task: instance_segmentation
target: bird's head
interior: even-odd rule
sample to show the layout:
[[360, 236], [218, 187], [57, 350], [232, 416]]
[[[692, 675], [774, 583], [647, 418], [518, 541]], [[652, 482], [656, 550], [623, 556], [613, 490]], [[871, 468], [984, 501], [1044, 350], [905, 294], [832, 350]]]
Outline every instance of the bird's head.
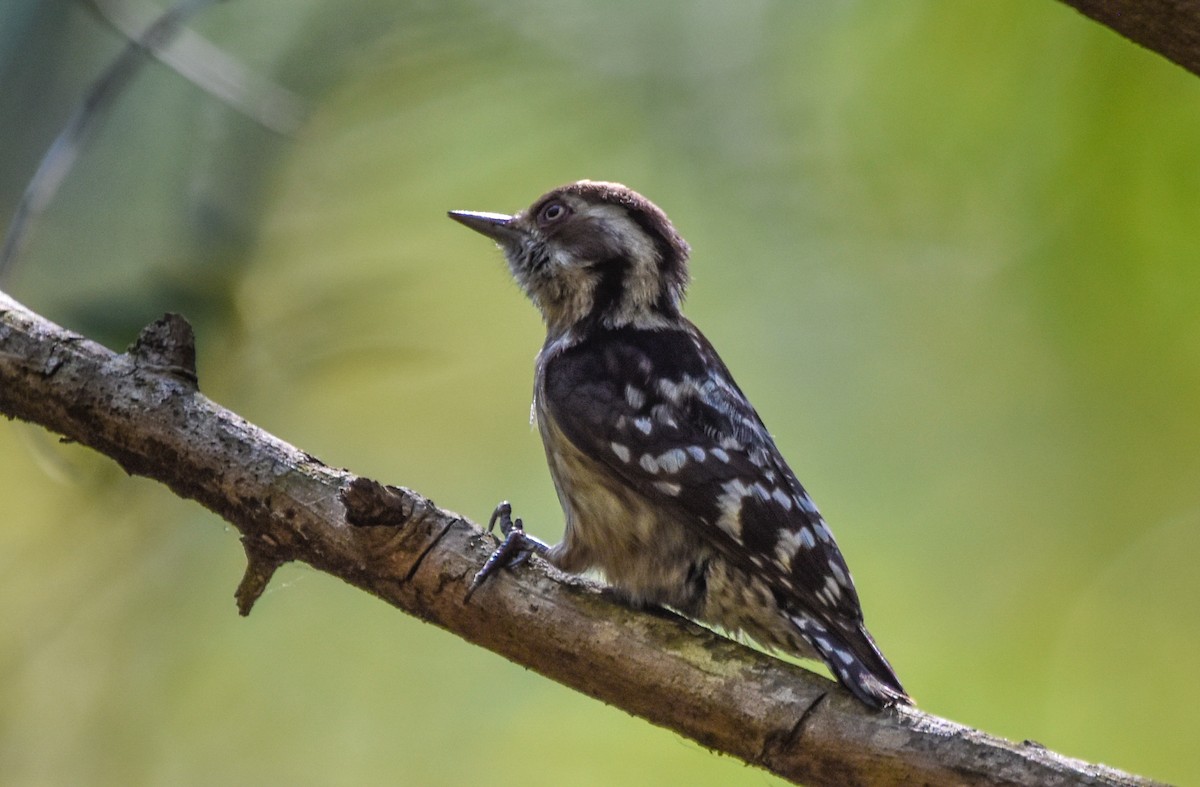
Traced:
[[689, 248], [662, 210], [639, 194], [619, 184], [584, 180], [549, 191], [524, 211], [514, 215], [453, 210], [448, 216], [496, 241], [504, 252], [513, 276], [541, 312], [552, 334], [590, 326], [655, 328], [677, 320], [688, 279], [687, 265]]

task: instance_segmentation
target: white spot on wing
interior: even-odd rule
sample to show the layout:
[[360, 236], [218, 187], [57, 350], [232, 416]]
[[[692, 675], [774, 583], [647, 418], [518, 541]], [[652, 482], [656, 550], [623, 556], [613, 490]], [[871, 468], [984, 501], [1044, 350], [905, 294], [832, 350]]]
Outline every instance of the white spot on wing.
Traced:
[[659, 481], [654, 483], [654, 487], [666, 494], [672, 496], [678, 496], [680, 493], [682, 488], [680, 484], [672, 482]]
[[686, 450], [694, 460], [698, 462], [703, 462], [706, 457], [706, 452], [701, 446], [690, 446]]
[[721, 447], [711, 449], [710, 453], [714, 456], [713, 457], [724, 463], [728, 463], [730, 460], [728, 453]]
[[660, 423], [671, 428], [676, 428], [678, 425], [673, 415], [671, 408], [664, 405], [655, 405], [651, 411], [651, 416]]
[[786, 511], [790, 511], [793, 506], [793, 502], [791, 496], [786, 493], [783, 489], [776, 488], [772, 494], [772, 498]]
[[735, 497], [740, 500], [748, 495], [749, 489], [743, 481], [735, 478], [727, 482], [722, 486], [727, 496]]
[[811, 533], [807, 533], [806, 527], [799, 530], [787, 530], [781, 531], [775, 550], [776, 559], [782, 566], [789, 566], [804, 541], [804, 534], [808, 534], [808, 540], [812, 539]]
[[733, 479], [722, 486], [724, 493], [719, 497], [717, 502], [720, 513], [717, 524], [720, 528], [740, 541], [742, 524], [740, 518], [743, 499], [748, 495], [749, 490], [740, 479]]
[[650, 419], [646, 417], [641, 417], [634, 420], [634, 426], [645, 435], [649, 435], [652, 430], [652, 424]]
[[660, 468], [667, 473], [676, 473], [687, 463], [687, 455], [683, 449], [676, 448], [665, 452], [659, 456], [657, 461]]
[[650, 454], [647, 453], [642, 455], [639, 461], [640, 466], [649, 473], [653, 474], [658, 472], [659, 468], [656, 458]]
[[666, 399], [674, 404], [678, 404], [681, 392], [681, 386], [673, 381], [664, 378], [659, 380], [657, 384], [659, 393]]
[[842, 567], [834, 560], [831, 559], [826, 562], [828, 562], [829, 568], [838, 584], [844, 587], [850, 587], [849, 579]]
[[646, 400], [644, 392], [631, 385], [627, 385], [625, 389], [625, 398], [630, 407], [635, 410], [640, 410], [644, 405]]
[[616, 442], [612, 442], [610, 445], [612, 451], [623, 463], [627, 463], [630, 461], [631, 455], [630, 449], [626, 446]]

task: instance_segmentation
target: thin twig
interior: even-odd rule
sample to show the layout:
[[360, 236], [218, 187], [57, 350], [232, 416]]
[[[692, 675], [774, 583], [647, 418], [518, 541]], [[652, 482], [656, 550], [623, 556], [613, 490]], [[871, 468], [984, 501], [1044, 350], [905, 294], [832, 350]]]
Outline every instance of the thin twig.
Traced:
[[31, 226], [45, 209], [72, 168], [83, 146], [146, 59], [146, 53], [159, 50], [175, 37], [190, 16], [219, 0], [180, 0], [165, 11], [129, 42], [100, 77], [90, 86], [62, 130], [47, 150], [24, 192], [8, 227], [3, 245], [0, 249], [0, 286], [4, 282], [24, 245]]
[[[191, 29], [181, 28], [172, 41], [150, 52], [158, 59], [205, 92], [271, 131], [283, 135], [293, 135], [301, 128], [309, 113], [308, 103], [296, 93], [253, 71], [236, 58]], [[127, 0], [91, 0], [102, 18], [131, 40], [156, 13], [152, 6]]]

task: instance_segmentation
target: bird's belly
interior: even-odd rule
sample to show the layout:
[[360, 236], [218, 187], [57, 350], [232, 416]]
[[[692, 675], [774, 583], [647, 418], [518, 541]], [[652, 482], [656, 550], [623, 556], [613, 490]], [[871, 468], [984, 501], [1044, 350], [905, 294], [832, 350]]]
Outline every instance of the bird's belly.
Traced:
[[547, 556], [560, 568], [576, 573], [592, 569], [602, 572], [607, 581], [635, 603], [667, 605], [694, 616], [704, 601], [704, 568], [713, 555], [712, 548], [683, 522], [677, 512], [656, 507], [605, 468], [564, 441], [547, 447], [547, 457], [566, 520], [564, 538]]

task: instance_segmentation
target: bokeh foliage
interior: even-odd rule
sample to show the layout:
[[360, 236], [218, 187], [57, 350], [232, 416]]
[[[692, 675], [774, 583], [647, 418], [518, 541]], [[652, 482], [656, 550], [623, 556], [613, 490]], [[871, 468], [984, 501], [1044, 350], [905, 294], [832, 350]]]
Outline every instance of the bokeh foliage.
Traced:
[[[838, 534], [864, 598], [869, 624], [922, 708], [997, 733], [1176, 782], [1197, 781], [1194, 655], [1200, 648], [1200, 330], [1197, 196], [1200, 192], [1200, 80], [1051, 1], [874, 3], [300, 2], [240, 0], [208, 10], [194, 27], [245, 63], [311, 99], [312, 119], [293, 140], [268, 133], [157, 64], [136, 78], [35, 230], [10, 292], [70, 327], [120, 347], [162, 310], [184, 311], [200, 328], [201, 387], [213, 398], [330, 463], [417, 489], [477, 520], [507, 496], [540, 536], [556, 537], [561, 517], [526, 413], [540, 325], [489, 247], [442, 216], [448, 208], [516, 210], [553, 185], [582, 177], [622, 180], [660, 202], [695, 248], [689, 313], [717, 344]], [[762, 784], [776, 781], [525, 672], [301, 566], [286, 569], [247, 621], [236, 619], [231, 596], [242, 562], [234, 534], [216, 518], [95, 456], [19, 424], [1, 425], [0, 442], [0, 782], [10, 784], [249, 783], [394, 784]], [[84, 6], [62, 0], [16, 0], [0, 11], [0, 213], [9, 214], [43, 150], [85, 87], [123, 43]]]

